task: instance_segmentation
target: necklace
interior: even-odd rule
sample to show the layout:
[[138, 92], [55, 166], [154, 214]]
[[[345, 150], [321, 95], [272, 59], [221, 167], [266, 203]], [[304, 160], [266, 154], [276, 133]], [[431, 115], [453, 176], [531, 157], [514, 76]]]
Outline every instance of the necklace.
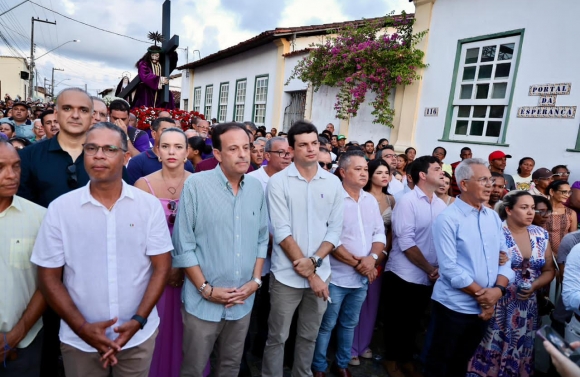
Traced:
[[185, 178], [185, 172], [184, 170], [183, 176], [179, 185], [176, 186], [178, 187], [169, 186], [168, 187], [165, 179], [163, 176], [163, 172], [161, 172], [162, 178], [166, 187], [167, 191], [173, 196], [176, 194], [177, 190], [177, 188], [181, 187]]
[[109, 207], [108, 210], [109, 211], [111, 211], [114, 206], [116, 203], [115, 203]]

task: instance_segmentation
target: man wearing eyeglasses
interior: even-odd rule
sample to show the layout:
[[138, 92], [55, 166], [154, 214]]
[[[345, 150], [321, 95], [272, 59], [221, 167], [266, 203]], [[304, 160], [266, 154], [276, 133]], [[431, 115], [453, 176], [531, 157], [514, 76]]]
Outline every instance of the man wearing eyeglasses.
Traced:
[[[51, 204], [40, 230], [33, 251], [31, 261], [38, 266], [39, 286], [48, 303], [61, 318], [60, 345], [67, 377], [108, 376], [113, 371], [114, 376], [146, 376], [149, 370], [159, 323], [159, 317], [155, 306], [166, 285], [171, 265], [170, 252], [173, 247], [163, 210], [155, 197], [125, 183], [122, 178], [124, 166], [129, 158], [127, 136], [123, 130], [111, 123], [98, 123], [87, 132], [83, 146], [85, 168], [90, 178], [90, 183], [58, 198]], [[78, 219], [91, 219], [86, 224]]]
[[33, 123], [33, 132], [35, 136], [32, 142], [37, 142], [41, 140], [46, 136], [44, 128], [40, 119], [35, 119]]

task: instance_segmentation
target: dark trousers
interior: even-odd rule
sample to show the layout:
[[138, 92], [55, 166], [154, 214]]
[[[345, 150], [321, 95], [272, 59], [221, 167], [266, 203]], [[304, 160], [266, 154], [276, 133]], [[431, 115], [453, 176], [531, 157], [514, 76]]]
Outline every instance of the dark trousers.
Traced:
[[44, 338], [42, 346], [41, 371], [41, 377], [53, 377], [58, 375], [59, 367], [60, 363], [59, 359], [60, 353], [60, 341], [59, 336], [60, 322], [60, 318], [51, 307], [47, 307], [46, 311], [43, 314], [43, 322]]
[[384, 318], [384, 330], [385, 360], [396, 361], [403, 363], [412, 362], [413, 356], [417, 351], [416, 346], [417, 335], [421, 328], [421, 320], [430, 302], [430, 298], [432, 293], [432, 286], [410, 283], [404, 280], [391, 271], [387, 271], [384, 277], [387, 302], [396, 303], [386, 310]]
[[424, 377], [465, 377], [468, 363], [484, 336], [487, 328], [488, 322], [481, 319], [475, 314], [465, 314], [453, 311], [436, 301], [432, 301], [432, 313], [429, 331], [431, 336], [431, 343], [427, 352], [425, 371]]
[[[0, 364], [0, 377], [36, 377], [40, 376], [40, 368], [41, 352], [43, 341], [43, 334], [44, 330], [41, 329], [32, 342], [25, 348], [16, 349], [17, 356], [15, 360], [6, 361], [6, 367], [4, 364]], [[52, 376], [58, 376], [55, 372]]]

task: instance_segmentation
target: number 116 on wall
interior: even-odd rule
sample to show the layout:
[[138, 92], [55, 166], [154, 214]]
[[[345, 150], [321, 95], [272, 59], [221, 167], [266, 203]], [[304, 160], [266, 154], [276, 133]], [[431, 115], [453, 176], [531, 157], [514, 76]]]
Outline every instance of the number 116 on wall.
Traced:
[[425, 109], [424, 116], [429, 116], [434, 117], [438, 116], [438, 107], [428, 107], [426, 108]]

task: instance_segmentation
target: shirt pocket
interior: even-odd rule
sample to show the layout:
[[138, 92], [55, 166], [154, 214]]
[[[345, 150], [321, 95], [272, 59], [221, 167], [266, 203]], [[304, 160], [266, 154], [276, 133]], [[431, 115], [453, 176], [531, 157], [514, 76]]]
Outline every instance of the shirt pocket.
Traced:
[[32, 251], [34, 243], [34, 238], [12, 238], [10, 244], [10, 266], [17, 269], [29, 269], [33, 266], [30, 261]]

